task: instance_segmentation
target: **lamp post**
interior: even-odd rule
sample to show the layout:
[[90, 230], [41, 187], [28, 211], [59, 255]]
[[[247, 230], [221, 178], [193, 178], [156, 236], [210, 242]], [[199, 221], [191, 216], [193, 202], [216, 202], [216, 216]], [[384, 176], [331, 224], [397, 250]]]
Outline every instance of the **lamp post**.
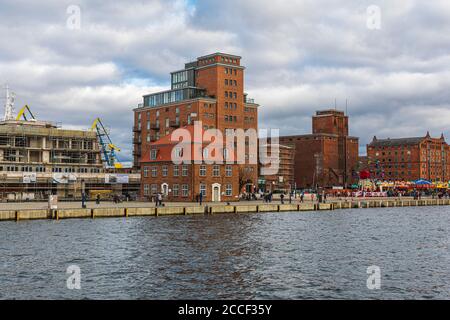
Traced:
[[85, 181], [83, 178], [81, 181], [81, 192], [82, 204], [82, 208], [85, 209], [86, 207], [85, 200], [86, 202], [85, 187]]

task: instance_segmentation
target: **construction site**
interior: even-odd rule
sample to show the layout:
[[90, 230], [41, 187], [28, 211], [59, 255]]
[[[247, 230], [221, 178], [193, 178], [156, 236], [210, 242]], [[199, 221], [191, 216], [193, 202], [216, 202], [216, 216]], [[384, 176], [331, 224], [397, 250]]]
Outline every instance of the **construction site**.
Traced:
[[122, 166], [117, 159], [117, 153], [121, 150], [112, 143], [109, 133], [99, 118], [95, 120], [91, 127], [84, 130], [66, 130], [54, 122], [37, 120], [27, 104], [14, 116], [14, 94], [6, 87], [5, 113], [0, 125], [0, 201], [46, 201], [50, 195], [57, 195], [59, 200], [80, 200], [83, 194], [89, 199], [111, 199], [116, 196], [122, 196], [131, 199], [137, 196], [140, 182], [140, 175]]

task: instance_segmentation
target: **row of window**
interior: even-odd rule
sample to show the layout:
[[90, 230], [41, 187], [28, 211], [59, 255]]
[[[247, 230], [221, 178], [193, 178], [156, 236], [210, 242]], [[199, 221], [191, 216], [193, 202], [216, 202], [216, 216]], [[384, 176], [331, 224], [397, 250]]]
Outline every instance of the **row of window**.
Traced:
[[237, 103], [225, 102], [225, 109], [232, 109], [237, 110]]
[[[0, 166], [0, 171], [15, 172], [36, 172], [36, 173], [40, 172], [44, 173], [46, 171], [45, 167], [37, 167], [25, 166], [21, 167], [17, 166]], [[51, 172], [56, 173], [99, 173], [101, 169], [93, 168], [89, 168], [91, 169], [85, 168], [67, 168], [53, 167], [51, 171]]]
[[[154, 166], [152, 167], [144, 166], [143, 173], [144, 177], [149, 177], [149, 172], [151, 175], [151, 177], [158, 177], [158, 167]], [[215, 164], [212, 169], [212, 177], [220, 177], [221, 173], [220, 166]], [[173, 177], [180, 177], [180, 165], [172, 165], [172, 173]], [[227, 165], [229, 166], [225, 166], [225, 177], [232, 177], [233, 173], [233, 169], [231, 165]], [[207, 165], [200, 165], [199, 176], [206, 177], [207, 173]], [[189, 170], [187, 165], [181, 165], [181, 176], [186, 177], [188, 176]], [[163, 177], [167, 177], [169, 173], [169, 166], [165, 165], [161, 167], [161, 173]]]
[[[150, 184], [144, 184], [143, 189], [144, 194], [145, 196], [156, 195], [158, 192], [158, 186], [157, 184], [153, 184], [149, 185]], [[184, 197], [188, 197], [189, 195], [189, 186], [188, 184], [185, 184], [181, 185], [181, 196]], [[175, 197], [179, 197], [180, 195], [180, 185], [176, 184], [175, 183], [172, 187], [172, 196]]]
[[231, 58], [225, 57], [221, 57], [221, 61], [223, 62], [232, 63], [236, 63], [234, 64], [238, 63], [238, 59]]
[[225, 115], [225, 121], [228, 122], [237, 122], [237, 116], [227, 115]]
[[236, 76], [237, 74], [237, 69], [229, 68], [225, 68], [225, 74], [234, 75]]
[[[189, 184], [182, 184], [180, 189], [180, 184], [173, 184], [171, 188], [171, 192], [172, 197], [179, 197], [181, 194], [181, 197], [189, 197]], [[143, 188], [144, 196], [156, 195], [158, 192], [158, 184], [144, 184]], [[233, 195], [233, 189], [232, 184], [225, 184], [225, 196], [229, 196], [229, 197]], [[202, 182], [199, 186], [200, 193], [206, 198], [207, 192], [207, 185]]]
[[237, 94], [238, 93], [234, 92], [225, 91], [225, 98], [237, 99]]
[[228, 85], [233, 86], [237, 86], [237, 80], [227, 79], [225, 79], [225, 85], [228, 86]]

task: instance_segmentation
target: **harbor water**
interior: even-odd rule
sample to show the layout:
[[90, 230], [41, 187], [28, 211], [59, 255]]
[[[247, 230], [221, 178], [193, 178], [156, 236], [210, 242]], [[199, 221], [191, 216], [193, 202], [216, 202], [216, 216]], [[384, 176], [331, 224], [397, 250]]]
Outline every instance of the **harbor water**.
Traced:
[[[449, 250], [450, 206], [434, 207], [382, 208], [308, 212], [182, 216], [65, 220], [9, 221], [0, 223], [0, 299], [450, 299], [450, 254]], [[80, 269], [80, 289], [68, 289], [67, 279], [72, 275], [66, 271], [70, 265]], [[367, 288], [368, 269], [371, 265], [380, 269], [379, 289]]]

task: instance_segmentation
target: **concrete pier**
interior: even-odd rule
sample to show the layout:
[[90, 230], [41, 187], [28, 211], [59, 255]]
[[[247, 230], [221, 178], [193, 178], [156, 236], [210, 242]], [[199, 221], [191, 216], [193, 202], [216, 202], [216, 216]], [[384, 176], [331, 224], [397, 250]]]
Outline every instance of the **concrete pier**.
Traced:
[[355, 209], [378, 208], [425, 206], [446, 206], [450, 205], [450, 199], [405, 200], [375, 200], [347, 201], [337, 201], [326, 203], [260, 204], [251, 204], [247, 203], [231, 205], [199, 206], [194, 204], [191, 206], [150, 207], [140, 208], [141, 207], [117, 208], [68, 209], [46, 210], [48, 209], [25, 210], [0, 210], [0, 221], [14, 221], [44, 219], [54, 219], [56, 220], [65, 219], [88, 218], [137, 217], [151, 216], [156, 217], [163, 216], [186, 215], [223, 214], [267, 213], [272, 212], [294, 212], [317, 211], [326, 211], [342, 209]]

